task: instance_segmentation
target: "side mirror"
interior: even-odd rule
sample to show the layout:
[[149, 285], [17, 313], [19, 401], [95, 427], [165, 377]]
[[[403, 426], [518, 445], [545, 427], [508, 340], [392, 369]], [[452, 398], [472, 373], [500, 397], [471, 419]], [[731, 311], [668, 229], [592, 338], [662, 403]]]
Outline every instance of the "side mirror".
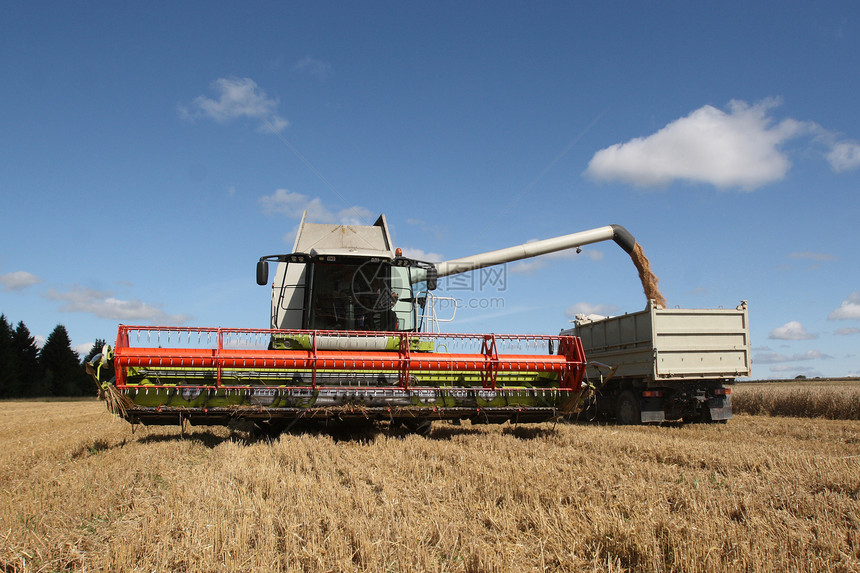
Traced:
[[438, 278], [438, 274], [437, 270], [434, 265], [433, 267], [427, 269], [426, 276], [427, 286], [427, 290], [430, 291], [436, 290], [437, 286]]
[[267, 285], [268, 281], [268, 265], [267, 261], [259, 260], [256, 267], [256, 280], [258, 285], [263, 286]]

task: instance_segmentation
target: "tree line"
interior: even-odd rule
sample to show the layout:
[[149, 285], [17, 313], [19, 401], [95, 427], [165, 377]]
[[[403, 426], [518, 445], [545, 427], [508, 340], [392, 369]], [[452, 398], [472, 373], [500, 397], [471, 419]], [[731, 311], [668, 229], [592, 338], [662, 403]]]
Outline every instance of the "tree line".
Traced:
[[59, 397], [94, 396], [96, 391], [94, 380], [85, 372], [84, 364], [100, 352], [105, 344], [105, 340], [97, 340], [82, 361], [77, 352], [72, 349], [70, 337], [64, 325], [57, 325], [40, 349], [24, 322], [20, 320], [14, 328], [3, 313], [0, 317], [0, 398]]

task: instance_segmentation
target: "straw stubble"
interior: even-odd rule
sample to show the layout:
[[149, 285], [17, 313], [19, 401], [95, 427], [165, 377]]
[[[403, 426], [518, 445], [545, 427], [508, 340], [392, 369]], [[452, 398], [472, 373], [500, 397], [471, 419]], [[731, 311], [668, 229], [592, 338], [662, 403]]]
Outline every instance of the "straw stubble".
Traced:
[[743, 571], [760, 570], [851, 571], [860, 568], [860, 428], [857, 421], [806, 420], [743, 416], [721, 426], [648, 427], [548, 424], [520, 427], [436, 425], [429, 439], [413, 436], [397, 439], [381, 434], [341, 442], [328, 435], [285, 435], [274, 441], [246, 441], [221, 428], [194, 428], [183, 438], [176, 428], [140, 428], [134, 433], [95, 402], [5, 402], [0, 441], [0, 571], [92, 570], [280, 571]]

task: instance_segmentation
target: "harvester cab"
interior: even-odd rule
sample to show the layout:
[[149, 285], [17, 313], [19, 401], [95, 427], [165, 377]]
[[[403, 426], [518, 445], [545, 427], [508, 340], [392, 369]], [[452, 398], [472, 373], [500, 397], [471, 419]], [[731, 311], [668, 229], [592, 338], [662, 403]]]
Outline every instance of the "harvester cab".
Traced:
[[428, 291], [436, 288], [434, 264], [403, 257], [401, 250], [392, 248], [384, 214], [371, 226], [329, 225], [301, 222], [292, 254], [263, 256], [257, 263], [257, 284], [268, 285], [268, 263], [278, 263], [272, 287], [272, 301], [270, 323], [271, 329], [288, 329], [395, 332], [415, 332], [421, 330], [421, 321]]
[[384, 215], [372, 225], [316, 224], [302, 219], [291, 254], [261, 256], [256, 271], [258, 285], [269, 284], [269, 265], [275, 263], [269, 329], [132, 326], [120, 325], [113, 353], [114, 380], [99, 383], [111, 410], [135, 424], [225, 424], [235, 420], [253, 423], [262, 430], [276, 432], [302, 421], [329, 423], [368, 420], [425, 432], [433, 420], [470, 420], [474, 423], [539, 422], [581, 412], [590, 388], [584, 384], [585, 358], [580, 339], [575, 335], [457, 334], [435, 332], [425, 317], [435, 316], [430, 300], [438, 278], [605, 240], [614, 240], [630, 254], [636, 242], [624, 228], [614, 225], [439, 263], [422, 262], [403, 256], [393, 245]]

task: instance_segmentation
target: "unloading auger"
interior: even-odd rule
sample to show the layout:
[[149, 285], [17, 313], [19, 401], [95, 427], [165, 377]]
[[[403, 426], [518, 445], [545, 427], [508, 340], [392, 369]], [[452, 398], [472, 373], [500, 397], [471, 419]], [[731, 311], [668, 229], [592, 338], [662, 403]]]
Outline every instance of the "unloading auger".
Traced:
[[437, 278], [611, 239], [631, 254], [636, 240], [622, 227], [613, 225], [440, 263], [429, 263], [408, 258], [393, 248], [384, 214], [371, 226], [308, 223], [302, 218], [292, 254], [262, 256], [257, 265], [257, 283], [268, 284], [269, 263], [278, 263], [272, 285], [270, 329], [205, 328], [120, 325], [115, 346], [107, 349], [90, 365], [111, 410], [132, 423], [163, 425], [191, 423], [197, 425], [227, 424], [234, 420], [251, 422], [263, 431], [278, 432], [300, 421], [384, 421], [416, 431], [426, 431], [433, 420], [470, 420], [474, 423], [539, 422], [579, 413], [590, 389], [583, 382], [586, 360], [579, 337], [569, 335], [456, 334], [433, 332], [433, 292]]

